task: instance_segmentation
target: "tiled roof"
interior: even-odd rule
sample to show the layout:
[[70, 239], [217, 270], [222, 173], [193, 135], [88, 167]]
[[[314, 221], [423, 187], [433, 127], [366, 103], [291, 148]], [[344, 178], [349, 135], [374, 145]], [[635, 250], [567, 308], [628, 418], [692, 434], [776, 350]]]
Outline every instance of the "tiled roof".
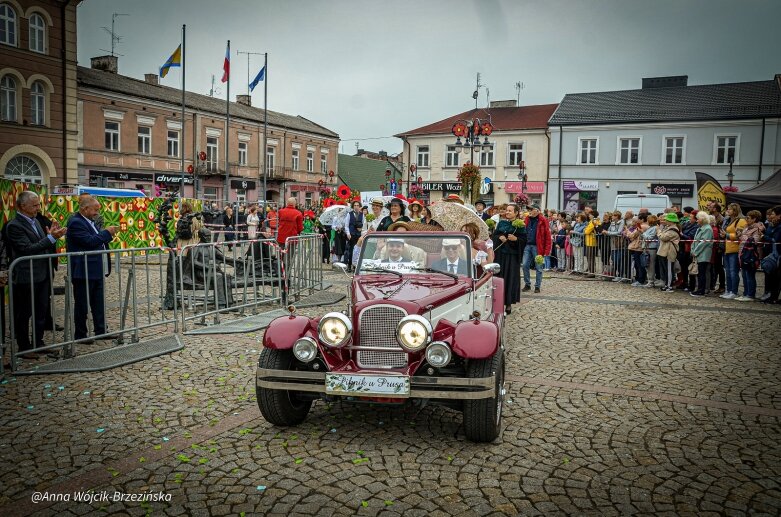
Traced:
[[[78, 84], [82, 87], [89, 87], [172, 104], [181, 106], [181, 90], [165, 86], [149, 84], [144, 81], [112, 73], [85, 67], [78, 67]], [[287, 128], [332, 138], [339, 138], [338, 134], [301, 116], [294, 116], [268, 110], [268, 125], [280, 128]], [[225, 115], [226, 107], [225, 100], [186, 91], [185, 102], [188, 108], [221, 115]], [[262, 108], [252, 107], [232, 102], [230, 110], [231, 116], [259, 123], [263, 123], [264, 113]]]
[[607, 92], [567, 94], [549, 121], [549, 125], [574, 125], [602, 123], [714, 120], [750, 118], [781, 115], [781, 91], [775, 80], [724, 84], [653, 88]]
[[338, 154], [338, 170], [339, 180], [348, 186], [351, 190], [368, 191], [375, 191], [380, 190], [379, 185], [386, 182], [385, 171], [388, 166], [387, 161], [359, 157], [343, 154]]
[[408, 136], [436, 134], [450, 134], [453, 124], [460, 119], [470, 120], [476, 117], [489, 120], [493, 126], [495, 131], [508, 130], [540, 129], [547, 128], [548, 120], [556, 109], [557, 104], [546, 104], [520, 107], [480, 108], [461, 113], [428, 125], [400, 133], [394, 136], [401, 138]]

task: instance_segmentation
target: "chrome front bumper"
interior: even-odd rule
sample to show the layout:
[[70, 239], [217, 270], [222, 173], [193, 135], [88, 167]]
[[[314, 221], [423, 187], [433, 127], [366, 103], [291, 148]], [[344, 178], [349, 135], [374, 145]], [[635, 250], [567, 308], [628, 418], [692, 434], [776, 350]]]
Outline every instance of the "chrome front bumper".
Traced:
[[[446, 377], [414, 376], [410, 379], [410, 395], [395, 396], [386, 394], [380, 395], [366, 395], [368, 397], [468, 400], [491, 398], [495, 397], [495, 376], [480, 378], [462, 378]], [[326, 393], [325, 380], [326, 372], [292, 371], [257, 368], [255, 385], [259, 388], [305, 392]]]

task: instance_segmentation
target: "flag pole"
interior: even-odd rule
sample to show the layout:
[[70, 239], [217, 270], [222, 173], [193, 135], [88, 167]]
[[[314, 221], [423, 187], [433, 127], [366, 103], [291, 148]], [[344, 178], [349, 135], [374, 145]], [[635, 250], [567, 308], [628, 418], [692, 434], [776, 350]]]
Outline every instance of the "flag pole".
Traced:
[[180, 189], [180, 196], [184, 198], [185, 190], [185, 144], [186, 140], [185, 135], [185, 77], [186, 55], [185, 51], [186, 31], [186, 25], [183, 23], [182, 30], [182, 51], [181, 60], [182, 74], [181, 81], [182, 95], [181, 118], [181, 137], [179, 140], [179, 151], [181, 154]]
[[[226, 104], [226, 124], [225, 147], [225, 163], [226, 169], [224, 189], [224, 198], [225, 204], [227, 207], [229, 200], [229, 177], [230, 173], [229, 166], [229, 141], [230, 119], [230, 82], [231, 74], [228, 68]], [[227, 42], [227, 48], [226, 55], [230, 56], [230, 39]]]
[[268, 60], [268, 55], [267, 51], [264, 55], [264, 68], [265, 72], [264, 81], [264, 123], [263, 146], [264, 159], [263, 161], [264, 165], [263, 178], [263, 197], [264, 195], [263, 203], [264, 217], [267, 203], [267, 178], [268, 174], [267, 161], [268, 154], [267, 149], [267, 100], [268, 70], [267, 66]]

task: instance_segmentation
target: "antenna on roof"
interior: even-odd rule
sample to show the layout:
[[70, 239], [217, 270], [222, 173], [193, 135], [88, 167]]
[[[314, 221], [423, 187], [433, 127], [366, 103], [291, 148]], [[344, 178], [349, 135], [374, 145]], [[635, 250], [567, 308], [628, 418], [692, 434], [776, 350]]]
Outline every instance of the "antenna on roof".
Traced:
[[[112, 23], [110, 31], [106, 26], [101, 28], [110, 35], [111, 39], [111, 48], [110, 52], [112, 57], [115, 56], [115, 48], [118, 43], [122, 41], [122, 37], [121, 37], [116, 34], [115, 27], [116, 18], [120, 16], [129, 16], [129, 14], [119, 13], [112, 13]], [[105, 52], [108, 52], [108, 50], [100, 49]], [[122, 56], [120, 53], [116, 55]]]
[[210, 97], [214, 97], [214, 95], [219, 95], [221, 92], [220, 88], [218, 87], [215, 88], [215, 77], [212, 73], [211, 78], [211, 88], [209, 94]]
[[517, 94], [517, 101], [516, 106], [520, 106], [520, 94], [521, 90], [525, 88], [524, 83], [523, 83], [519, 81], [515, 83], [515, 87]]

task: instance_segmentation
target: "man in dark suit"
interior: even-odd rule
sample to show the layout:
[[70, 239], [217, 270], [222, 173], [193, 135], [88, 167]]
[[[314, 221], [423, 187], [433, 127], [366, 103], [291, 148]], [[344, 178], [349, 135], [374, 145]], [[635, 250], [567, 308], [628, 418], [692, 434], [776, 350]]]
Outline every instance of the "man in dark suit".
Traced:
[[[84, 343], [91, 343], [92, 339], [87, 339], [87, 318], [88, 308], [92, 313], [95, 335], [106, 334], [104, 298], [104, 278], [111, 273], [111, 256], [107, 254], [70, 256], [69, 273], [73, 285], [74, 305], [74, 338]], [[118, 229], [118, 226], [110, 226], [103, 230], [99, 230], [93, 221], [99, 213], [100, 203], [91, 196], [79, 196], [79, 212], [69, 219], [66, 245], [68, 253], [108, 250], [108, 245], [113, 239]]]
[[485, 221], [490, 218], [490, 215], [485, 211], [486, 207], [486, 204], [482, 201], [478, 200], [475, 204], [475, 208], [477, 212], [477, 215], [484, 221]]
[[443, 246], [445, 258], [433, 263], [431, 267], [436, 270], [461, 275], [468, 275], [469, 271], [467, 262], [461, 258], [459, 252], [462, 248], [462, 241], [459, 239], [443, 239]]
[[[46, 315], [49, 314], [51, 274], [50, 258], [24, 260], [15, 266], [12, 274], [11, 283], [13, 291], [14, 331], [19, 352], [44, 346], [43, 338]], [[25, 190], [17, 196], [16, 205], [17, 215], [5, 228], [10, 261], [23, 257], [51, 254], [56, 252], [55, 242], [67, 232], [55, 220], [49, 229], [44, 229], [35, 218], [42, 204], [37, 194]], [[29, 321], [32, 316], [33, 321], [32, 344], [30, 338]], [[32, 358], [36, 354], [27, 354], [23, 357]]]

